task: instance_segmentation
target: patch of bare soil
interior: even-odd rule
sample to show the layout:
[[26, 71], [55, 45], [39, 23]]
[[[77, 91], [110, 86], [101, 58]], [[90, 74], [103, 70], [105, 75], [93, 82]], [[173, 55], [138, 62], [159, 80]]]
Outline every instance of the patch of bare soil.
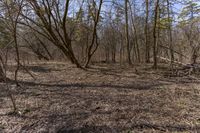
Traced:
[[[63, 63], [47, 63], [33, 64], [26, 67], [36, 78], [36, 80], [32, 79], [25, 71], [21, 70], [19, 76], [21, 87], [16, 87], [13, 83], [9, 84], [17, 101], [17, 105], [22, 115], [13, 115], [9, 114], [12, 108], [11, 103], [4, 90], [5, 84], [0, 84], [1, 93], [0, 94], [0, 132], [11, 133], [44, 133], [48, 132], [53, 133], [86, 133], [90, 132], [95, 133], [115, 133], [122, 132], [122, 133], [133, 132], [200, 132], [200, 81], [198, 77], [194, 75], [182, 77], [167, 77], [163, 74], [169, 70], [162, 68], [156, 71], [152, 70], [150, 66], [145, 66], [141, 65], [134, 67], [121, 67], [117, 64], [113, 65], [97, 64], [87, 71], [78, 69], [71, 65]], [[13, 79], [13, 74], [8, 72], [9, 77]]]

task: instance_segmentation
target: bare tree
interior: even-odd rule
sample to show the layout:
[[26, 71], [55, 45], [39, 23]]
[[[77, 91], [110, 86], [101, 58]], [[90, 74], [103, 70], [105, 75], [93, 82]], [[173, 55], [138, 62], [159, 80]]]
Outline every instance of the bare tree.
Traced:
[[68, 27], [69, 29], [69, 23], [66, 22], [73, 21], [73, 20], [68, 17], [68, 15], [70, 0], [66, 0], [64, 7], [63, 16], [60, 11], [62, 3], [59, 1], [53, 1], [44, 0], [40, 1], [28, 1], [26, 2], [27, 6], [26, 12], [21, 13], [21, 17], [23, 17], [23, 21], [18, 22], [28, 27], [44, 37], [53, 43], [57, 48], [61, 50], [68, 59], [79, 68], [81, 68], [81, 66], [75, 56], [74, 53], [72, 46], [72, 37], [71, 35], [74, 30], [75, 27], [73, 25], [71, 31], [67, 30]]
[[17, 37], [17, 30], [18, 20], [23, 7], [22, 8], [24, 0], [17, 0], [19, 1], [7, 2], [9, 1], [4, 1], [5, 11], [7, 15], [8, 16], [4, 19], [8, 21], [5, 23], [9, 24], [7, 25], [9, 30], [10, 30], [10, 33], [14, 41], [15, 46], [16, 56], [17, 67], [15, 71], [15, 81], [17, 86], [19, 86], [17, 78], [18, 76], [18, 72], [20, 68], [20, 62], [19, 47]]
[[[19, 113], [18, 110], [15, 99], [12, 93], [11, 92], [10, 88], [8, 84], [8, 80], [9, 80], [7, 77], [7, 59], [8, 61], [7, 54], [7, 49], [6, 52], [3, 52], [1, 49], [0, 52], [0, 82], [4, 82], [5, 83], [5, 87], [0, 89], [4, 89], [6, 92], [11, 101], [13, 108], [13, 109], [12, 113], [16, 114], [16, 113], [18, 114]], [[10, 43], [6, 44], [9, 45], [10, 45]]]
[[[99, 22], [100, 14], [103, 2], [103, 0], [100, 0], [99, 5], [97, 10], [96, 7], [96, 2], [93, 0], [92, 3], [94, 11], [94, 13], [92, 13], [92, 15], [94, 23], [92, 34], [92, 40], [86, 51], [87, 51], [85, 66], [87, 68], [91, 59], [93, 55], [97, 49], [99, 45], [98, 40], [97, 31], [97, 27]], [[96, 43], [96, 47], [95, 45]]]

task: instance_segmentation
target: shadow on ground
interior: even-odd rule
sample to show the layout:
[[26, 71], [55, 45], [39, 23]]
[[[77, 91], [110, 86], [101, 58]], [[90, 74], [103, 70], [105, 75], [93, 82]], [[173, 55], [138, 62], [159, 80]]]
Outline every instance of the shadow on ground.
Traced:
[[[110, 68], [108, 67], [93, 70], [93, 72], [74, 69], [70, 70], [66, 67], [65, 72], [61, 70], [51, 73], [54, 68], [43, 66], [39, 67], [30, 67], [29, 70], [40, 74], [38, 81], [32, 81], [24, 80], [18, 81], [23, 88], [17, 90], [16, 93], [17, 104], [23, 114], [20, 116], [10, 116], [5, 113], [5, 110], [11, 105], [0, 106], [0, 119], [8, 122], [6, 129], [13, 130], [10, 132], [41, 132], [64, 133], [86, 133], [90, 132], [95, 133], [113, 133], [133, 131], [160, 132], [196, 132], [200, 131], [200, 125], [190, 125], [185, 123], [185, 121], [194, 122], [199, 116], [200, 101], [197, 88], [195, 91], [188, 89], [191, 83], [199, 84], [200, 82], [190, 77], [176, 78], [166, 78], [156, 72], [149, 72], [142, 70], [138, 73], [131, 68], [127, 69]], [[7, 101], [5, 102], [4, 95], [1, 91], [0, 103], [10, 103]], [[51, 76], [55, 76], [53, 81]], [[12, 80], [9, 83], [14, 84]], [[28, 109], [24, 114], [23, 111]], [[79, 76], [81, 80], [77, 80]], [[176, 85], [173, 89], [172, 85]]]

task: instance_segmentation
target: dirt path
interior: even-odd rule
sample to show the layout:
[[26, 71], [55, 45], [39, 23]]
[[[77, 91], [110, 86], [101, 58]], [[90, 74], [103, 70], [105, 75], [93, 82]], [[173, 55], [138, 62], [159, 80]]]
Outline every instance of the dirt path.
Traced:
[[[43, 64], [26, 66], [28, 70], [34, 74], [38, 78], [34, 80], [22, 71], [20, 73], [20, 84], [24, 87], [18, 88], [11, 84], [17, 100], [17, 104], [22, 114], [21, 116], [9, 115], [8, 113], [11, 109], [11, 104], [9, 100], [5, 95], [4, 91], [1, 91], [0, 98], [0, 132], [17, 132], [27, 133], [46, 132], [58, 132], [62, 133], [69, 132], [85, 132], [106, 132], [110, 133], [121, 132], [171, 132], [200, 132], [200, 82], [198, 78], [190, 77], [163, 77], [165, 70], [154, 71], [147, 67], [138, 66], [137, 71], [133, 68], [127, 67], [122, 68], [116, 65], [97, 65], [87, 71], [78, 69], [68, 64], [62, 63], [48, 63]], [[4, 88], [4, 84], [0, 84], [0, 88]], [[13, 75], [9, 73], [11, 79]]]

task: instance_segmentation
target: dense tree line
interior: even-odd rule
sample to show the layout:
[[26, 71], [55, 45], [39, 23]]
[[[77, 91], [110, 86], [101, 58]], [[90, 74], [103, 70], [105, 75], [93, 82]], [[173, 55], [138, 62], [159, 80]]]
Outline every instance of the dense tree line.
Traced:
[[159, 62], [169, 60], [170, 67], [173, 67], [174, 61], [189, 63], [196, 63], [199, 56], [199, 42], [200, 31], [199, 26], [200, 18], [200, 9], [198, 1], [156, 0], [145, 0], [141, 1], [135, 0], [112, 0], [110, 1], [100, 0], [17, 0], [4, 0], [0, 2], [1, 17], [0, 15], [0, 32], [1, 36], [0, 43], [2, 54], [5, 53], [5, 49], [15, 49], [16, 59], [11, 59], [17, 62], [16, 76], [22, 60], [24, 60], [23, 53], [25, 51], [32, 56], [34, 56], [40, 60], [51, 60], [66, 59], [80, 68], [88, 67], [90, 63], [95, 61], [100, 62], [116, 62], [132, 64], [137, 63], [148, 63], [153, 62], [153, 67], [157, 68]]
[[[1, 0], [0, 5], [0, 80], [6, 82], [9, 80], [6, 75], [8, 62], [16, 62], [15, 79], [16, 85], [18, 85], [17, 78], [18, 72], [23, 65], [25, 61], [29, 61], [41, 60], [69, 61], [74, 64], [79, 68], [87, 68], [93, 62], [113, 63], [128, 64], [130, 65], [138, 63], [151, 63], [156, 70], [160, 62], [167, 62], [172, 69], [176, 63], [197, 63], [200, 51], [200, 3], [196, 0], [119, 0], [33, 0]], [[8, 86], [7, 88], [8, 95], [13, 103], [14, 112], [17, 109], [14, 99]], [[34, 78], [28, 70], [26, 71]]]

